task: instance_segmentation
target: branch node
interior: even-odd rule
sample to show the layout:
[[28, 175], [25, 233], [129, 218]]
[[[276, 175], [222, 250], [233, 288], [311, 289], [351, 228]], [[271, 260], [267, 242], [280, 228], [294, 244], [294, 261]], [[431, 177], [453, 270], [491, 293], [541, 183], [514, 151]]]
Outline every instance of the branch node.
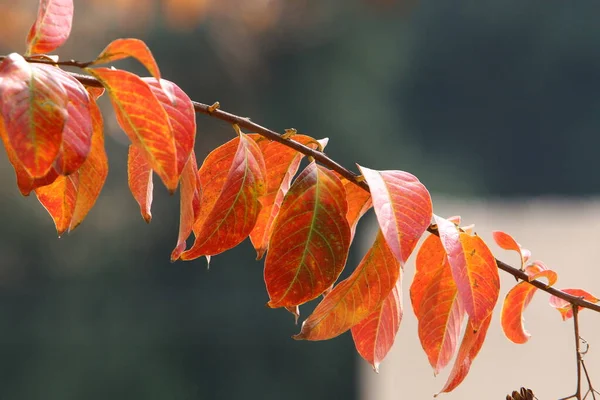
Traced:
[[294, 128], [284, 129], [284, 134], [281, 135], [282, 139], [289, 139], [294, 136], [298, 133], [296, 129]]
[[217, 101], [212, 104], [213, 105], [208, 106], [208, 113], [211, 114], [215, 111], [220, 108], [220, 103]]

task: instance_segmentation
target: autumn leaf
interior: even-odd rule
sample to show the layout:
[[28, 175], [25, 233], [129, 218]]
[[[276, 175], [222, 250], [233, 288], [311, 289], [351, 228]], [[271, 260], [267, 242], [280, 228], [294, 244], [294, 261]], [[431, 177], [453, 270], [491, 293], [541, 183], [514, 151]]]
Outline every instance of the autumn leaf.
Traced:
[[128, 185], [133, 196], [140, 208], [141, 215], [146, 222], [150, 223], [152, 218], [151, 209], [153, 198], [153, 187], [152, 170], [150, 165], [144, 156], [142, 150], [135, 145], [129, 145], [127, 169], [128, 173]]
[[34, 68], [25, 61], [22, 56], [12, 52], [0, 65], [0, 112], [3, 117], [9, 144], [23, 167], [32, 178], [41, 178], [47, 175], [52, 166], [61, 146], [62, 133], [67, 115], [67, 92], [59, 80], [45, 70], [38, 68]]
[[459, 231], [455, 224], [441, 217], [434, 216], [439, 232], [440, 239], [447, 254], [453, 277], [456, 283], [460, 300], [469, 316], [473, 329], [478, 329], [479, 325], [491, 314], [499, 296], [499, 276], [495, 258], [487, 246], [479, 236], [475, 236]]
[[68, 175], [78, 170], [84, 162], [90, 151], [93, 131], [90, 113], [90, 98], [87, 90], [80, 82], [64, 71], [59, 68], [47, 65], [33, 65], [33, 68], [43, 69], [55, 79], [60, 82], [65, 89], [68, 97], [67, 110], [67, 118], [63, 129], [61, 147], [54, 164], [58, 172], [63, 175]]
[[334, 287], [325, 297], [309, 317], [302, 325], [301, 332], [293, 337], [296, 339], [317, 340], [330, 339], [343, 333], [377, 310], [388, 296], [398, 280], [400, 269], [399, 263], [389, 248], [380, 230], [372, 246], [351, 276]]
[[527, 249], [523, 249], [519, 243], [510, 235], [502, 231], [493, 231], [492, 234], [494, 241], [503, 249], [516, 251], [520, 255], [521, 261], [521, 269], [523, 269], [525, 265], [531, 256], [531, 252]]
[[[277, 142], [265, 140], [260, 140], [257, 142], [265, 160], [266, 172], [266, 192], [260, 199], [262, 207], [255, 225], [250, 235], [251, 241], [257, 252], [257, 259], [262, 258], [268, 247], [269, 238], [272, 230], [273, 222], [278, 213], [283, 199], [290, 187], [292, 179], [296, 173], [304, 155], [289, 147]], [[295, 135], [290, 139], [313, 148], [319, 147], [323, 148], [327, 141], [325, 139], [322, 144], [314, 138], [304, 135]]]
[[[515, 343], [520, 344], [526, 343], [531, 335], [525, 329], [523, 323], [523, 313], [525, 309], [530, 303], [537, 288], [527, 282], [520, 282], [509, 291], [504, 301], [501, 316], [501, 325], [506, 336], [509, 340]], [[553, 271], [548, 269], [541, 263], [534, 263], [525, 267], [525, 272], [529, 275], [529, 281], [543, 277], [548, 280], [548, 286], [554, 285], [557, 279], [557, 274]]]
[[157, 81], [162, 79], [159, 68], [150, 50], [142, 40], [133, 38], [121, 38], [113, 41], [105, 48], [91, 65], [105, 64], [130, 57], [137, 59], [150, 73]]
[[172, 129], [168, 115], [148, 85], [136, 75], [126, 71], [103, 68], [89, 69], [87, 71], [99, 80], [106, 89], [110, 97], [119, 124], [134, 145], [138, 146], [145, 158], [170, 192], [174, 192], [178, 183], [177, 159], [175, 143]]
[[150, 78], [142, 78], [149, 86], [152, 91], [167, 113], [173, 131], [173, 135], [175, 143], [177, 159], [177, 174], [180, 176], [194, 148], [196, 132], [196, 119], [194, 107], [191, 100], [184, 91], [171, 81], [161, 79], [160, 83], [154, 79]]
[[38, 199], [51, 216], [55, 224], [57, 232], [59, 237], [63, 235], [69, 228], [73, 214], [77, 197], [78, 179], [78, 174], [68, 176], [59, 175], [55, 181], [49, 185], [40, 187], [35, 190], [36, 195]]
[[386, 240], [392, 251], [403, 266], [415, 247], [419, 239], [431, 222], [432, 212], [432, 205], [429, 193], [425, 187], [415, 176], [403, 171], [378, 171], [359, 166], [361, 172], [369, 186], [377, 220]]
[[194, 223], [201, 210], [201, 189], [199, 181], [195, 154], [192, 149], [192, 153], [184, 167], [180, 182], [180, 223], [178, 239], [176, 246], [171, 255], [171, 261], [177, 261], [185, 249], [187, 239], [192, 232]]
[[391, 349], [395, 340], [396, 335], [399, 329], [403, 314], [402, 303], [402, 291], [401, 284], [402, 270], [400, 270], [400, 276], [395, 286], [379, 308], [352, 328], [351, 332], [355, 346], [359, 354], [378, 372], [380, 364]]
[[71, 32], [73, 13], [74, 9], [72, 0], [40, 0], [38, 10], [38, 15], [27, 36], [27, 46], [26, 55], [49, 53], [61, 46], [68, 38]]
[[288, 307], [302, 304], [319, 296], [335, 282], [343, 269], [347, 258], [350, 242], [350, 229], [346, 220], [347, 205], [345, 199], [345, 192], [342, 184], [335, 174], [313, 161], [301, 172], [284, 198], [281, 208], [274, 222], [264, 269], [264, 278], [270, 299], [268, 307]]
[[202, 190], [201, 214], [194, 224], [195, 241], [190, 249], [181, 254], [182, 260], [189, 260], [208, 255], [215, 255], [236, 246], [249, 235], [256, 222], [261, 207], [259, 199], [265, 192], [265, 165], [259, 148], [253, 139], [238, 130], [238, 137], [213, 151], [205, 160], [199, 171], [199, 177]]
[[[552, 307], [557, 309], [560, 313], [563, 320], [564, 321], [573, 317], [573, 311], [571, 303], [565, 300], [551, 294], [549, 302]], [[599, 302], [600, 300], [588, 292], [582, 289], [572, 288], [568, 288], [566, 289], [561, 289], [561, 291], [574, 296], [583, 298], [585, 300], [590, 302], [595, 303]]]
[[410, 290], [411, 299], [414, 311], [418, 321], [418, 333], [421, 344], [436, 375], [450, 362], [457, 349], [464, 313], [464, 308], [461, 304], [446, 253], [439, 238], [431, 234], [422, 244], [417, 255], [416, 264], [416, 272]]
[[472, 363], [478, 354], [483, 344], [492, 318], [492, 313], [480, 324], [480, 328], [476, 331], [470, 328], [475, 324], [469, 321], [454, 364], [446, 383], [443, 388], [438, 394], [434, 395], [435, 398], [441, 393], [447, 393], [455, 389], [464, 380], [468, 373]]
[[344, 186], [346, 193], [346, 198], [348, 205], [348, 210], [346, 217], [351, 228], [351, 237], [353, 240], [357, 224], [360, 219], [373, 205], [370, 193], [349, 180], [339, 175], [338, 175]]
[[104, 144], [103, 121], [100, 109], [92, 98], [89, 109], [93, 128], [91, 144], [91, 149], [85, 161], [75, 174], [78, 176], [78, 185], [77, 196], [75, 206], [69, 226], [69, 232], [75, 229], [84, 219], [92, 208], [99, 196], [108, 174], [108, 161]]

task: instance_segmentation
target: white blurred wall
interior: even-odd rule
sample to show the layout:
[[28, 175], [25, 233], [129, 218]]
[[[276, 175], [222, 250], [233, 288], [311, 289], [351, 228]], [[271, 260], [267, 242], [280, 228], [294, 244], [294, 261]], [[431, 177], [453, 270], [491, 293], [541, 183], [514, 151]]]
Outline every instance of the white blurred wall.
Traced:
[[[434, 212], [440, 216], [462, 215], [464, 225], [474, 223], [476, 231], [490, 246], [496, 257], [515, 266], [519, 263], [518, 254], [498, 249], [491, 237], [491, 230], [503, 230], [514, 236], [520, 244], [532, 251], [534, 259], [542, 260], [559, 274], [557, 288], [580, 287], [600, 296], [600, 200], [554, 199], [525, 199], [499, 202], [443, 199], [434, 196]], [[525, 345], [516, 345], [506, 339], [498, 322], [502, 301], [497, 306], [486, 341], [469, 374], [460, 386], [452, 393], [440, 395], [439, 398], [468, 400], [505, 399], [505, 395], [523, 386], [531, 388], [540, 400], [555, 399], [573, 394], [575, 390], [575, 357], [572, 319], [564, 323], [557, 311], [548, 306], [548, 294], [538, 291], [525, 313], [525, 327], [533, 335]], [[381, 365], [379, 374], [374, 373], [368, 364], [362, 360], [359, 364], [361, 398], [367, 400], [429, 399], [442, 388], [451, 366], [436, 378], [418, 341], [416, 320], [410, 304], [409, 289], [414, 273], [414, 253], [405, 269], [405, 280], [403, 285], [404, 317], [393, 349]], [[600, 314], [585, 310], [580, 315], [581, 336], [592, 345], [585, 359], [593, 382], [600, 390]], [[500, 271], [501, 281], [501, 301], [515, 282], [514, 277]]]

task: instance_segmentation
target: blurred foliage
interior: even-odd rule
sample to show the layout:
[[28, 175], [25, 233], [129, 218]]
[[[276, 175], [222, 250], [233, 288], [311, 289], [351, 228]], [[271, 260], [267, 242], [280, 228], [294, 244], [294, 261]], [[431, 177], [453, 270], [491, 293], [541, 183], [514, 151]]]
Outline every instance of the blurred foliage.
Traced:
[[[177, 82], [194, 99], [207, 103], [219, 100], [223, 108], [280, 131], [293, 127], [312, 136], [332, 138], [326, 152], [348, 167], [357, 162], [375, 169], [403, 169], [414, 173], [434, 192], [464, 195], [598, 194], [596, 159], [600, 143], [597, 111], [600, 101], [600, 27], [596, 21], [600, 4], [592, 1], [465, 1], [446, 3], [409, 0], [364, 0], [323, 2], [268, 0], [102, 0], [77, 1], [73, 35], [59, 55], [84, 61], [93, 58], [112, 38], [134, 36], [147, 40], [166, 78]], [[3, 227], [0, 231], [0, 303], [2, 399], [247, 399], [353, 398], [355, 391], [354, 356], [349, 335], [322, 343], [295, 342], [288, 337], [299, 330], [285, 311], [267, 309], [261, 266], [248, 245], [214, 258], [209, 272], [202, 262], [168, 264], [168, 257], [177, 237], [177, 198], [170, 198], [157, 183], [153, 224], [145, 226], [128, 191], [125, 177], [126, 141], [110, 113], [106, 113], [110, 175], [99, 201], [83, 225], [67, 237], [56, 240], [50, 219], [34, 198], [20, 198], [11, 168], [3, 155], [0, 161], [0, 207]], [[34, 18], [37, 1], [0, 1], [1, 52], [23, 51], [25, 35]], [[230, 126], [199, 116], [197, 150], [198, 158], [233, 136]], [[363, 255], [356, 248], [347, 266], [352, 269]]]

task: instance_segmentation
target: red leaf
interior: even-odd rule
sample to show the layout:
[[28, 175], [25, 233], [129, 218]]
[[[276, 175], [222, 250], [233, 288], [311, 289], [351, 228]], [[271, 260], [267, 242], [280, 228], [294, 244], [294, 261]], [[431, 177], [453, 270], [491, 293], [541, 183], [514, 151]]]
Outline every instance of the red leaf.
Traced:
[[78, 177], [77, 173], [70, 176], [58, 176], [56, 180], [50, 185], [40, 187], [35, 190], [36, 195], [38, 199], [51, 216], [55, 224], [57, 232], [59, 237], [63, 235], [68, 229], [71, 223], [77, 197]]
[[[501, 324], [506, 337], [511, 341], [518, 344], [522, 344], [528, 341], [530, 335], [525, 329], [523, 323], [523, 313], [525, 309], [529, 304], [537, 288], [527, 282], [520, 282], [509, 291], [504, 301], [501, 316]], [[530, 276], [530, 280], [537, 279], [544, 276], [548, 281], [548, 286], [554, 285], [557, 279], [557, 275], [554, 271], [546, 269], [543, 264], [531, 264], [524, 271]]]
[[521, 268], [522, 270], [528, 260], [531, 256], [531, 252], [527, 249], [523, 249], [519, 243], [510, 235], [504, 232], [500, 231], [493, 231], [492, 234], [495, 242], [503, 249], [516, 251], [520, 255], [521, 259]]
[[403, 171], [377, 171], [359, 166], [360, 170], [369, 186], [373, 201], [376, 216], [380, 227], [392, 251], [403, 266], [415, 247], [419, 239], [430, 223], [432, 214], [432, 205], [429, 193], [416, 177]]
[[[257, 142], [262, 152], [265, 161], [266, 171], [266, 192], [260, 199], [262, 206], [258, 219], [250, 235], [250, 238], [257, 252], [257, 259], [261, 259], [268, 247], [269, 238], [272, 230], [273, 222], [279, 211], [282, 202], [289, 189], [293, 177], [296, 173], [304, 155], [280, 143], [262, 139]], [[319, 142], [311, 137], [303, 135], [295, 135], [291, 139], [316, 149], [319, 145]]]
[[[555, 308], [559, 311], [563, 320], [569, 319], [573, 317], [573, 312], [572, 305], [567, 301], [553, 295], [550, 298], [550, 305]], [[585, 290], [572, 288], [568, 288], [566, 289], [561, 289], [561, 291], [570, 294], [574, 296], [581, 297], [585, 300], [590, 302], [595, 303], [599, 302], [600, 300]]]
[[428, 357], [430, 364], [434, 370], [434, 374], [438, 374], [450, 361], [456, 352], [462, 323], [464, 315], [464, 309], [459, 299], [456, 285], [453, 279], [446, 253], [439, 238], [432, 234], [423, 243], [417, 255], [416, 264], [416, 273], [410, 291], [413, 309], [418, 320], [418, 333], [421, 344]]
[[399, 264], [386, 243], [380, 230], [375, 241], [359, 265], [349, 277], [335, 286], [331, 292], [326, 296], [302, 325], [301, 332], [294, 339], [321, 340], [330, 339], [343, 333], [377, 310], [388, 296], [398, 280], [400, 271]]
[[400, 271], [400, 275], [397, 283], [388, 296], [378, 309], [352, 328], [352, 335], [357, 351], [365, 360], [371, 364], [377, 373], [379, 369], [379, 365], [383, 360], [393, 345], [397, 333], [399, 329], [403, 314], [402, 303], [401, 275], [403, 271]]
[[137, 145], [152, 168], [158, 175], [171, 193], [175, 191], [178, 183], [177, 160], [175, 143], [172, 129], [168, 115], [148, 85], [136, 75], [126, 71], [103, 68], [87, 69], [87, 71], [99, 79], [108, 92], [120, 126], [129, 137], [133, 144]]
[[5, 127], [10, 145], [24, 168], [32, 178], [40, 178], [45, 176], [51, 168], [60, 149], [63, 128], [67, 114], [67, 92], [59, 80], [44, 70], [30, 66], [20, 55], [12, 53], [0, 65], [0, 110], [4, 119]]
[[201, 256], [218, 254], [236, 246], [249, 235], [257, 219], [260, 209], [259, 197], [263, 195], [266, 187], [265, 182], [266, 171], [263, 158], [259, 148], [253, 139], [238, 131], [239, 137], [214, 150], [206, 159], [200, 169], [199, 174], [202, 191], [201, 214], [194, 224], [195, 242], [190, 249], [180, 255], [183, 260], [195, 259]]
[[177, 244], [171, 255], [171, 261], [177, 261], [185, 249], [186, 245], [186, 241], [192, 231], [194, 222], [200, 211], [201, 199], [201, 189], [198, 176], [196, 160], [193, 150], [191, 155], [188, 159], [181, 176], [180, 189], [180, 224]]
[[103, 122], [101, 113], [99, 108], [94, 100], [91, 100], [89, 110], [93, 128], [93, 133], [91, 143], [91, 149], [85, 161], [78, 171], [74, 173], [78, 176], [78, 184], [77, 197], [71, 221], [69, 227], [69, 231], [73, 230], [81, 223], [93, 206], [99, 196], [108, 174], [108, 162], [104, 145]]
[[33, 67], [45, 70], [55, 79], [60, 82], [65, 89], [68, 97], [67, 112], [67, 117], [62, 134], [62, 142], [61, 147], [54, 164], [58, 172], [64, 175], [68, 175], [78, 170], [84, 162], [90, 151], [93, 131], [92, 122], [89, 110], [90, 108], [90, 98], [87, 90], [80, 82], [64, 71], [59, 68], [47, 65], [33, 65]]
[[458, 230], [455, 224], [441, 217], [434, 216], [438, 228], [441, 241], [446, 251], [454, 280], [457, 286], [459, 296], [473, 325], [473, 329], [477, 329], [484, 320], [491, 314], [499, 296], [499, 276], [495, 258], [489, 249], [480, 237], [467, 234]]
[[312, 162], [301, 172], [284, 198], [281, 208], [274, 222], [264, 269], [264, 278], [270, 298], [268, 305], [273, 308], [300, 305], [319, 296], [335, 282], [342, 271], [346, 261], [350, 244], [350, 229], [346, 220], [347, 207], [344, 188], [337, 176], [327, 169]]
[[173, 131], [173, 135], [175, 142], [177, 158], [177, 174], [181, 174], [187, 162], [194, 147], [196, 132], [196, 118], [193, 103], [186, 93], [175, 84], [167, 80], [161, 79], [160, 83], [154, 79], [150, 78], [142, 78], [150, 87], [152, 91], [167, 113]]
[[157, 80], [161, 80], [160, 70], [151, 52], [147, 46], [142, 40], [133, 38], [121, 38], [113, 41], [105, 48], [91, 65], [104, 64], [130, 57], [137, 59], [150, 73]]
[[435, 398], [441, 393], [446, 393], [452, 391], [462, 382], [469, 372], [472, 362], [480, 351], [484, 341], [492, 318], [492, 313], [480, 324], [480, 328], [476, 331], [470, 328], [474, 324], [470, 321], [468, 322], [467, 327], [452, 370], [444, 387], [439, 393], [434, 396]]
[[141, 150], [135, 145], [130, 145], [128, 155], [128, 185], [133, 196], [140, 208], [141, 215], [146, 222], [150, 223], [152, 218], [151, 209], [153, 198], [153, 187], [152, 170], [150, 165], [146, 160]]
[[68, 38], [71, 32], [73, 13], [73, 0], [40, 0], [37, 18], [30, 30], [27, 37], [27, 48], [26, 55], [49, 53], [62, 45]]

